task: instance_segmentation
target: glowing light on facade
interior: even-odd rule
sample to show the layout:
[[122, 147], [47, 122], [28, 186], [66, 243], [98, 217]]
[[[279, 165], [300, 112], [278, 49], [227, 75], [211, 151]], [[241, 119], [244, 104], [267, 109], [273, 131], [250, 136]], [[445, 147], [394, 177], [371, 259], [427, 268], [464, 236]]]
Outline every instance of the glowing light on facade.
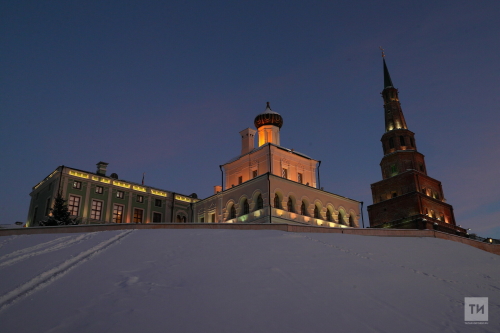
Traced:
[[97, 181], [99, 180], [99, 177], [95, 176], [92, 176], [92, 180]]
[[131, 187], [131, 185], [123, 182], [117, 181], [113, 181], [113, 185], [125, 188], [127, 188], [127, 189]]
[[139, 186], [133, 185], [133, 190], [144, 192], [146, 192], [146, 188]]
[[160, 191], [152, 189], [151, 188], [151, 193], [155, 195], [166, 197], [167, 197], [167, 193]]
[[75, 170], [70, 170], [69, 173], [70, 175], [82, 178], [89, 179], [89, 175], [81, 172], [73, 171]]
[[103, 183], [110, 184], [111, 182], [109, 179], [101, 178], [100, 182], [101, 181]]

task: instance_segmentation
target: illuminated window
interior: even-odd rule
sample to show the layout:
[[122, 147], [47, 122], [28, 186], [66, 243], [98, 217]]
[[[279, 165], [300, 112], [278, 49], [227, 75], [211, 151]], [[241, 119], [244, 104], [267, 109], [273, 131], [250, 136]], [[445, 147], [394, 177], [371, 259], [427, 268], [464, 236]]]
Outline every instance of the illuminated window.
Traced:
[[294, 212], [294, 208], [293, 201], [291, 197], [289, 197], [287, 204], [287, 210], [290, 212]]
[[318, 219], [322, 218], [320, 216], [320, 214], [318, 206], [315, 206], [314, 213], [314, 218]]
[[302, 184], [303, 182], [303, 174], [302, 173], [298, 173], [298, 182]]
[[113, 207], [113, 222], [116, 223], [122, 223], [123, 221], [123, 216], [124, 206], [116, 204]]
[[68, 205], [68, 209], [71, 215], [75, 216], [78, 215], [80, 203], [81, 198], [77, 196], [71, 195], [69, 196]]
[[99, 194], [103, 194], [103, 187], [101, 186], [96, 186], [95, 191], [95, 193]]
[[134, 211], [133, 222], [136, 223], [142, 223], [143, 221], [143, 211], [144, 210], [135, 208]]
[[102, 201], [94, 200], [92, 202], [91, 215], [91, 219], [97, 220], [101, 220], [102, 211], [103, 203]]
[[163, 221], [161, 221], [162, 219], [162, 215], [161, 213], [153, 212], [153, 223], [159, 223]]
[[49, 215], [51, 211], [51, 198], [48, 198], [46, 203], [46, 207], [45, 214], [46, 216], [50, 216]]
[[390, 149], [394, 148], [394, 140], [395, 139], [391, 138], [389, 140], [389, 147]]
[[405, 141], [404, 136], [400, 136], [400, 145], [402, 146], [406, 146], [406, 145]]
[[162, 200], [160, 199], [155, 199], [155, 206], [158, 207], [162, 207]]
[[123, 199], [124, 197], [124, 192], [122, 191], [117, 191], [117, 198]]
[[391, 165], [391, 176], [395, 175], [396, 173], [397, 175], [397, 168], [395, 164]]
[[243, 203], [243, 215], [245, 215], [249, 213], [249, 206], [248, 201], [246, 198]]
[[274, 201], [274, 207], [278, 209], [281, 209], [281, 204], [280, 199], [278, 194], [275, 194]]
[[82, 183], [79, 181], [73, 181], [73, 188], [76, 189], [81, 189], [81, 187]]
[[238, 184], [242, 184], [242, 176], [239, 176], [238, 179]]
[[288, 170], [285, 168], [283, 168], [282, 171], [282, 177], [286, 179], [289, 177], [287, 177], [288, 173]]
[[142, 203], [144, 202], [144, 196], [142, 195], [137, 195], [137, 202]]
[[232, 205], [230, 209], [229, 219], [233, 219], [236, 218], [236, 210], [234, 205]]
[[257, 198], [257, 210], [262, 209], [263, 207], [263, 199], [261, 194], [259, 194]]
[[306, 202], [302, 201], [301, 208], [301, 215], [307, 216], [307, 212], [305, 203]]
[[253, 178], [257, 177], [258, 175], [258, 171], [257, 170], [253, 170], [252, 172]]

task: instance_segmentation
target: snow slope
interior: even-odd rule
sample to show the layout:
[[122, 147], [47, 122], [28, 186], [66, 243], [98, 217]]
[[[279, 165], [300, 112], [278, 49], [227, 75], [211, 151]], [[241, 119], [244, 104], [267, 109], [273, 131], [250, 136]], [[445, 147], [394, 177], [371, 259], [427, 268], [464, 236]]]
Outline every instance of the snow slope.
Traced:
[[[79, 234], [60, 234], [0, 237], [0, 332], [303, 332], [500, 332], [500, 257], [459, 243], [432, 238], [401, 238], [360, 236], [339, 234], [291, 233], [276, 231], [201, 230], [124, 230]], [[489, 297], [489, 325], [464, 325], [464, 297]]]

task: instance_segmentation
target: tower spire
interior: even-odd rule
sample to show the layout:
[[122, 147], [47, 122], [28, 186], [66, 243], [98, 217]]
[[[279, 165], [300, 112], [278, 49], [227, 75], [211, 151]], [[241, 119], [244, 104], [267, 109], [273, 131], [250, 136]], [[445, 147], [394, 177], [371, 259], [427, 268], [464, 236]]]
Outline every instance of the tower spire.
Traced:
[[382, 52], [383, 63], [384, 77], [384, 89], [388, 87], [393, 87], [393, 85], [387, 66], [385, 60], [385, 56], [384, 49], [381, 47], [379, 47]]

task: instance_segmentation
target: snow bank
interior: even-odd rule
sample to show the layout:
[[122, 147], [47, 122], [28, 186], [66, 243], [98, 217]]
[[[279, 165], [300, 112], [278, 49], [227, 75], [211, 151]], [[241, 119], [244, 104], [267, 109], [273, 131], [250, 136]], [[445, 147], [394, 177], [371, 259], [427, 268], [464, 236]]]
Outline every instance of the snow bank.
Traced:
[[[140, 230], [111, 231], [81, 234], [13, 236], [0, 238], [0, 332], [335, 332], [466, 332], [470, 331], [497, 332], [500, 326], [500, 257], [462, 244], [433, 238], [374, 237], [334, 234], [292, 233], [277, 231], [199, 230]], [[464, 325], [464, 297], [489, 297], [489, 325]]]

